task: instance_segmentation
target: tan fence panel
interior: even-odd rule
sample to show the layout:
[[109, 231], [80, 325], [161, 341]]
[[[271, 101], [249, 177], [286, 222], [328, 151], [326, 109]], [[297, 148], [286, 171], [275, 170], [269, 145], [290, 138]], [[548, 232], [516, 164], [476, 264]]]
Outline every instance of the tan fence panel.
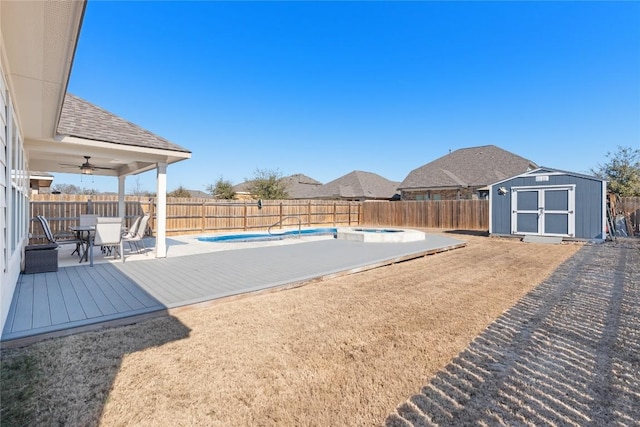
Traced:
[[[263, 230], [280, 221], [283, 223], [276, 228], [287, 228], [297, 226], [299, 217], [301, 226], [343, 226], [360, 224], [362, 215], [362, 202], [311, 200], [264, 200], [260, 210], [256, 201], [219, 200], [188, 198], [167, 198], [167, 235], [231, 231]], [[117, 195], [33, 195], [31, 201], [31, 212], [32, 222], [30, 231], [36, 240], [42, 240], [44, 236], [40, 225], [35, 219], [35, 215], [44, 215], [49, 221], [55, 235], [77, 224], [81, 214], [91, 213], [103, 216], [118, 216]], [[156, 198], [125, 196], [125, 221], [128, 226], [134, 217], [148, 212], [152, 215], [148, 226], [155, 232]]]
[[381, 201], [367, 201], [362, 205], [363, 213], [361, 223], [369, 225], [382, 226], [453, 229], [476, 230], [488, 230], [489, 204], [487, 200], [461, 200], [459, 201], [395, 201], [391, 202]]
[[[55, 236], [69, 231], [70, 227], [77, 225], [81, 214], [96, 214], [102, 216], [117, 216], [118, 212], [117, 196], [109, 195], [32, 195], [30, 203], [30, 214], [31, 218], [29, 231], [35, 242], [44, 242], [44, 233], [40, 224], [35, 217], [42, 214], [48, 221]], [[152, 210], [154, 201], [146, 197], [140, 197], [126, 196], [125, 201], [125, 225], [130, 226], [133, 218]]]

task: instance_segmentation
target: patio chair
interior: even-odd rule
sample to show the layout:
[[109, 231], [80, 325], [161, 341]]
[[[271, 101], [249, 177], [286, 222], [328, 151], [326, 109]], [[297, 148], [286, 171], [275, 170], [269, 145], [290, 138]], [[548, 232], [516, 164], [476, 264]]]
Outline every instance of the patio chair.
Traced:
[[62, 245], [63, 244], [75, 244], [76, 248], [72, 254], [76, 253], [80, 254], [80, 247], [82, 240], [77, 237], [77, 235], [70, 233], [66, 233], [54, 235], [51, 229], [47, 219], [41, 215], [36, 216], [42, 227], [46, 237], [50, 244]]
[[145, 214], [140, 220], [136, 229], [134, 231], [132, 226], [132, 228], [127, 236], [122, 239], [129, 243], [130, 249], [132, 249], [131, 245], [132, 243], [136, 246], [137, 253], [141, 253], [138, 243], [139, 241], [144, 249], [146, 255], [146, 247], [143, 240], [146, 231], [147, 225], [151, 214]]
[[96, 220], [98, 216], [97, 215], [89, 214], [81, 214], [79, 217], [79, 225], [82, 226], [95, 226], [97, 221]]
[[[81, 214], [79, 217], [79, 226], [95, 226], [96, 224], [96, 219], [99, 215], [87, 214]], [[94, 231], [89, 232], [92, 237], [96, 235]]]
[[130, 238], [134, 237], [136, 233], [140, 223], [142, 216], [137, 216], [132, 223], [132, 224], [129, 228], [124, 230], [123, 233], [123, 238]]
[[96, 228], [95, 232], [94, 245], [112, 249], [115, 251], [114, 256], [120, 255], [121, 261], [124, 262], [122, 231], [121, 232], [123, 219], [118, 217], [96, 217]]

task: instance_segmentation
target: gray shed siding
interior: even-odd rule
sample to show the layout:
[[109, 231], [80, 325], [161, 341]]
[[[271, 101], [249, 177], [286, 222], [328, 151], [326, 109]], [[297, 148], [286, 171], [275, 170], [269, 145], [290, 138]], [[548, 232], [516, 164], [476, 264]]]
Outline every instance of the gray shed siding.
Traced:
[[[575, 185], [575, 238], [582, 239], [603, 239], [602, 231], [603, 227], [603, 201], [604, 197], [602, 181], [596, 178], [592, 179], [572, 174], [553, 175], [554, 171], [550, 170], [548, 181], [540, 182], [536, 181], [536, 176], [547, 175], [542, 172], [524, 176], [520, 176], [492, 185], [491, 189], [492, 227], [491, 234], [506, 235], [511, 235], [511, 187], [541, 187], [559, 185]], [[501, 187], [505, 187], [509, 191], [504, 195], [499, 195], [497, 189]]]

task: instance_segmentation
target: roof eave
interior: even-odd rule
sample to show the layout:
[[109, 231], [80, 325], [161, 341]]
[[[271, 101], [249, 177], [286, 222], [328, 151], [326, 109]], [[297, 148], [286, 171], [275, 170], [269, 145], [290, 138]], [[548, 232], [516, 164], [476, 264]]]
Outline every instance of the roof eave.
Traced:
[[71, 2], [2, 2], [2, 9], [0, 25], [5, 55], [2, 59], [9, 83], [9, 88], [20, 127], [26, 139], [52, 138], [55, 133], [69, 79], [86, 6], [86, 0], [79, 0]]

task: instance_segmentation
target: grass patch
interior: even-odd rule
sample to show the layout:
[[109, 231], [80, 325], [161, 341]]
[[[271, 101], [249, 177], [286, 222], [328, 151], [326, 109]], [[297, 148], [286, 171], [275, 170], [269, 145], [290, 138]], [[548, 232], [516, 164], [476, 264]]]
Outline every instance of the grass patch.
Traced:
[[380, 425], [398, 404], [414, 394], [494, 320], [537, 285], [580, 248], [576, 245], [550, 245], [523, 244], [513, 240], [467, 236], [466, 248], [278, 292], [263, 293], [201, 306], [172, 310], [170, 316], [153, 319], [125, 327], [96, 331], [48, 340], [3, 354], [2, 424], [109, 426], [205, 425], [210, 426], [265, 425], [338, 425], [361, 426]]
[[32, 398], [37, 391], [38, 385], [41, 381], [41, 377], [37, 359], [33, 354], [27, 353], [3, 353], [1, 357], [0, 374], [0, 402], [2, 402], [0, 409], [0, 424], [3, 426], [22, 426], [31, 425], [33, 421], [31, 408]]

